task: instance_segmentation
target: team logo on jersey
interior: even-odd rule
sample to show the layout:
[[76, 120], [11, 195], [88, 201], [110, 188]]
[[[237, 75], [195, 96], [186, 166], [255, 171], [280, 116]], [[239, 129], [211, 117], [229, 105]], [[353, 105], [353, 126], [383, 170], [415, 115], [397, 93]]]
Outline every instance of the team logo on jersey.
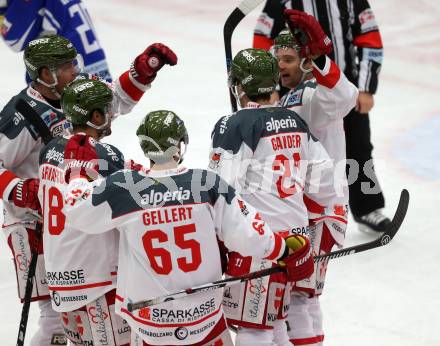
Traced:
[[209, 168], [213, 169], [217, 169], [219, 167], [221, 158], [221, 153], [214, 153], [211, 157], [209, 164]]
[[186, 339], [188, 335], [189, 334], [187, 329], [184, 327], [180, 327], [175, 330], [174, 334], [177, 339], [182, 340]]
[[347, 205], [335, 205], [333, 210], [334, 214], [339, 216], [346, 217], [348, 213], [348, 210]]
[[56, 306], [60, 306], [61, 302], [61, 299], [59, 294], [57, 293], [59, 292], [53, 291], [52, 296], [52, 298]]
[[293, 92], [289, 95], [288, 96], [287, 101], [284, 106], [288, 106], [288, 107], [301, 105], [302, 102], [301, 101], [302, 99], [303, 89], [301, 89]]
[[151, 311], [149, 307], [144, 307], [146, 308], [141, 308], [138, 313], [139, 317], [147, 320], [151, 320]]
[[62, 135], [63, 131], [64, 131], [64, 127], [62, 123], [59, 123], [52, 127], [51, 128], [51, 132], [53, 137], [58, 137], [58, 136]]

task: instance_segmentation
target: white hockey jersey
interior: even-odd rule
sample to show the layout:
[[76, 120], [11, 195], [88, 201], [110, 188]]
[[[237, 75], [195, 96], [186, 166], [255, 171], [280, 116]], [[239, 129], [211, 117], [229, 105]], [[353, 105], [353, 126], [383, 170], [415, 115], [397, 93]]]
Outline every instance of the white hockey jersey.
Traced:
[[[130, 325], [133, 331], [141, 336], [146, 343], [157, 345], [186, 345], [196, 343], [204, 339], [222, 316], [222, 290], [210, 291], [131, 312], [126, 309], [127, 303], [149, 299], [205, 283], [221, 279], [222, 273], [217, 238], [224, 242], [227, 247], [244, 254], [271, 260], [277, 260], [285, 251], [285, 244], [281, 237], [274, 234], [252, 207], [245, 204], [230, 186], [213, 173], [205, 170], [190, 170], [182, 168], [166, 171], [152, 171], [147, 176], [130, 170], [120, 171], [103, 180], [96, 182], [92, 193], [91, 184], [81, 179], [69, 183], [69, 190], [81, 190], [82, 194], [71, 193], [78, 199], [71, 205], [65, 205], [66, 224], [91, 234], [98, 234], [116, 227], [120, 232], [119, 268], [117, 286], [117, 303], [116, 310]], [[89, 226], [93, 219], [93, 227]]]
[[[72, 311], [86, 305], [116, 287], [117, 263], [117, 257], [119, 233], [115, 230], [103, 234], [89, 235], [69, 227], [65, 225], [65, 216], [62, 211], [64, 203], [64, 191], [67, 186], [64, 180], [64, 150], [69, 137], [62, 136], [54, 139], [41, 151], [40, 160], [39, 177], [40, 181], [39, 196], [43, 214], [43, 235], [46, 276], [49, 291], [52, 298], [52, 306], [55, 311], [61, 312]], [[118, 149], [108, 144], [96, 142], [95, 147], [99, 160], [100, 168], [99, 173], [103, 176], [107, 176], [119, 170], [124, 168], [124, 158]], [[91, 221], [88, 227], [94, 227]]]
[[[347, 213], [345, 190], [341, 188], [341, 174], [335, 174], [333, 162], [319, 141], [313, 136], [304, 120], [294, 111], [280, 107], [263, 106], [250, 102], [247, 108], [220, 119], [215, 126], [212, 135], [211, 161], [208, 165], [241, 193], [244, 200], [259, 210], [263, 218], [272, 229], [285, 237], [295, 233], [309, 236], [314, 253], [319, 255], [322, 233], [322, 223], [329, 223], [328, 229], [338, 245], [342, 246], [345, 236], [345, 229]], [[318, 263], [313, 277], [302, 281], [295, 285], [308, 292], [315, 293], [316, 287], [322, 288], [325, 272], [319, 270], [322, 265]], [[320, 224], [320, 229], [313, 228], [309, 234], [309, 219]], [[253, 261], [252, 266], [258, 265]]]
[[284, 234], [303, 233], [308, 225], [308, 215], [303, 199], [304, 192], [311, 196], [318, 204], [328, 207], [325, 212], [332, 217], [336, 196], [332, 162], [324, 148], [311, 133], [306, 123], [296, 112], [280, 107], [267, 107], [251, 108], [259, 106], [250, 102], [249, 107], [220, 119], [215, 126], [212, 135], [212, 144], [209, 167], [216, 172], [241, 193], [245, 201], [256, 207], [273, 230]]
[[[19, 179], [38, 178], [38, 160], [40, 151], [44, 145], [38, 132], [32, 124], [23, 115], [16, 111], [15, 105], [18, 99], [24, 99], [41, 117], [48, 127], [53, 136], [59, 136], [69, 131], [70, 124], [66, 121], [61, 109], [52, 106], [30, 85], [12, 98], [0, 113], [0, 196], [4, 203], [4, 222], [3, 229], [7, 238], [14, 226], [27, 221], [35, 221], [34, 217], [29, 215], [25, 209], [15, 207], [9, 200], [9, 195]], [[120, 114], [125, 114], [130, 112], [145, 91], [150, 86], [143, 86], [133, 80], [126, 71], [120, 78], [111, 85], [115, 93], [112, 106], [112, 113], [115, 117]], [[86, 74], [81, 74], [76, 78], [96, 78]]]
[[[313, 67], [312, 71], [314, 78], [303, 82], [295, 88], [289, 91], [280, 101], [280, 106], [288, 108], [296, 112], [308, 125], [310, 130], [318, 139], [324, 147], [331, 158], [337, 164], [345, 159], [345, 139], [343, 119], [356, 104], [358, 94], [358, 90], [355, 85], [350, 82], [335, 63], [330, 58], [326, 57], [325, 66], [321, 71], [312, 61]], [[345, 163], [341, 164], [345, 167]]]

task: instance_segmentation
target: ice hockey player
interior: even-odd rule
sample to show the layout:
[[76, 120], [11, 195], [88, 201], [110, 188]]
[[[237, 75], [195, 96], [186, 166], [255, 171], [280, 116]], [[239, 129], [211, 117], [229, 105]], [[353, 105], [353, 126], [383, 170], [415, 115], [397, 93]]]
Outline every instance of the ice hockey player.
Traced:
[[[29, 209], [37, 211], [40, 207], [38, 201], [38, 157], [43, 144], [43, 134], [38, 131], [33, 121], [16, 110], [16, 103], [20, 98], [27, 102], [44, 122], [52, 136], [58, 136], [70, 127], [61, 109], [59, 97], [64, 87], [76, 78], [86, 78], [87, 75], [79, 75], [75, 63], [76, 51], [71, 42], [60, 36], [54, 35], [35, 40], [30, 42], [24, 53], [26, 70], [34, 82], [10, 100], [0, 113], [0, 194], [4, 203], [4, 222], [3, 229], [14, 258], [16, 271], [19, 297], [23, 300], [32, 247], [37, 247], [39, 252], [32, 299], [39, 301], [40, 313], [39, 328], [30, 345], [50, 345], [53, 334], [63, 333], [58, 314], [52, 310], [46, 280], [42, 250], [42, 243], [36, 241], [35, 227], [35, 217], [29, 213]], [[116, 115], [128, 113], [141, 97], [156, 75], [156, 73], [165, 63], [173, 65], [177, 60], [175, 54], [163, 44], [153, 44], [135, 59], [129, 71], [122, 74], [113, 86], [115, 91], [111, 113]], [[152, 58], [158, 62], [153, 69], [147, 62]]]
[[[172, 111], [154, 111], [146, 115], [136, 132], [143, 152], [151, 161], [151, 169], [147, 175], [128, 170], [118, 172], [103, 180], [98, 180], [93, 184], [89, 183], [85, 171], [71, 176], [67, 199], [70, 203], [65, 206], [66, 224], [88, 233], [97, 235], [115, 228], [120, 231], [120, 245], [117, 288], [117, 311], [132, 327], [131, 345], [233, 345], [225, 322], [222, 307], [222, 290], [208, 291], [131, 312], [127, 311], [127, 303], [148, 299], [205, 283], [221, 279], [222, 275], [219, 249], [217, 238], [225, 243], [227, 247], [244, 254], [266, 259], [271, 262], [282, 259], [287, 265], [287, 276], [289, 280], [307, 277], [313, 270], [313, 260], [310, 254], [310, 242], [300, 234], [284, 241], [282, 237], [273, 233], [253, 207], [245, 204], [238, 194], [214, 173], [199, 169], [188, 169], [179, 165], [183, 158], [182, 147], [188, 144], [188, 135], [183, 121]], [[65, 157], [72, 157], [86, 163], [98, 156], [88, 140], [77, 143], [77, 147], [67, 144]], [[91, 217], [94, 221], [90, 228]]]
[[[271, 106], [270, 98], [279, 79], [278, 62], [270, 53], [260, 49], [244, 49], [233, 58], [230, 74], [230, 86], [242, 109], [235, 113], [221, 118], [215, 126], [212, 135], [211, 160], [209, 166], [242, 194], [244, 201], [256, 207], [274, 232], [286, 236], [294, 234], [308, 235], [308, 218], [307, 209], [303, 200], [304, 192], [324, 207], [319, 222], [333, 222], [339, 230], [344, 231], [346, 223], [345, 205], [337, 205], [337, 196], [331, 160], [323, 147], [310, 132], [308, 126], [298, 114], [285, 108]], [[284, 319], [289, 308], [290, 294], [290, 286], [282, 276], [274, 276], [260, 280], [256, 280], [232, 287], [224, 297], [225, 312], [229, 323], [239, 326], [236, 342], [238, 346], [249, 345], [290, 345]], [[257, 258], [244, 257], [236, 252], [230, 252], [227, 274], [233, 276], [268, 267], [271, 263]], [[311, 235], [312, 241], [316, 237]]]
[[[70, 1], [60, 0], [32, 1], [4, 0], [0, 0], [0, 17], [3, 16], [3, 22], [0, 18], [0, 29], [4, 42], [13, 50], [17, 52], [23, 51], [27, 46], [29, 42], [45, 34], [57, 34], [67, 38], [73, 43], [78, 52], [78, 55], [84, 67], [84, 72], [92, 74], [111, 82], [111, 76], [106, 59], [104, 51], [99, 41], [90, 16], [84, 4], [81, 0], [74, 0]], [[27, 75], [27, 82], [32, 81]]]
[[377, 91], [383, 57], [383, 45], [379, 28], [374, 12], [368, 0], [349, 0], [345, 1], [331, 0], [321, 1], [299, 0], [267, 0], [255, 27], [253, 44], [255, 48], [270, 48], [275, 37], [285, 28], [286, 22], [285, 11], [299, 10], [304, 11], [313, 16], [319, 21], [324, 31], [332, 40], [334, 47], [333, 51], [328, 54], [338, 65], [347, 77], [351, 81], [359, 88], [359, 94], [356, 106], [344, 119], [344, 123], [346, 142], [346, 155], [348, 160], [359, 167], [357, 177], [349, 184], [349, 204], [351, 213], [360, 230], [375, 234], [386, 230], [391, 223], [390, 219], [383, 214], [382, 209], [385, 205], [384, 195], [374, 168], [369, 113], [374, 105], [374, 95]]
[[[338, 67], [327, 55], [331, 49], [331, 45], [323, 45], [325, 35], [315, 18], [303, 12], [292, 10], [287, 20], [296, 32], [294, 36], [289, 29], [282, 31], [275, 39], [272, 50], [279, 63], [282, 86], [291, 89], [281, 100], [279, 104], [294, 111], [304, 119], [310, 130], [319, 140], [333, 161], [335, 169], [335, 181], [338, 185], [337, 205], [348, 205], [348, 188], [345, 169], [345, 139], [343, 119], [356, 104], [358, 92], [356, 87], [348, 80]], [[318, 345], [323, 339], [322, 314], [319, 302], [319, 296], [323, 290], [327, 266], [327, 262], [316, 263], [315, 278], [296, 283], [293, 293], [288, 318], [290, 327], [289, 336], [292, 344]], [[330, 252], [334, 246], [342, 247], [346, 233], [332, 227], [331, 223], [319, 222], [325, 207], [317, 203], [310, 197], [305, 195], [304, 200], [308, 208], [314, 253], [321, 254]], [[322, 37], [322, 44], [312, 38]], [[307, 42], [301, 42], [300, 35], [306, 38]]]
[[[40, 153], [39, 180], [40, 178], [39, 199], [42, 206], [43, 224], [44, 255], [47, 281], [52, 301], [52, 308], [58, 312], [67, 338], [75, 345], [130, 345], [130, 329], [125, 321], [114, 313], [116, 286], [118, 241], [119, 237], [116, 230], [102, 234], [90, 236], [66, 226], [63, 212], [64, 200], [63, 192], [66, 186], [64, 176], [65, 167], [69, 165], [69, 160], [63, 156], [68, 142], [72, 135], [55, 137]], [[111, 124], [110, 110], [113, 99], [113, 91], [102, 81], [87, 79], [79, 79], [68, 85], [63, 92], [61, 100], [62, 109], [67, 119], [73, 126], [73, 136], [79, 133], [84, 134], [97, 153], [97, 162], [99, 174], [104, 177], [124, 168], [124, 157], [118, 149], [111, 145], [99, 142], [104, 135], [109, 132]]]

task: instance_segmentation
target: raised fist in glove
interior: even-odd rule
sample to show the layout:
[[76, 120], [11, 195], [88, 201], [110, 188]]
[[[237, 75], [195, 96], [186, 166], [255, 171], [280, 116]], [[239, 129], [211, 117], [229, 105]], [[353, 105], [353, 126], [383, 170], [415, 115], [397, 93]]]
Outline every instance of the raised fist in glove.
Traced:
[[161, 43], [154, 43], [146, 48], [144, 52], [137, 56], [132, 65], [129, 72], [130, 74], [135, 80], [144, 85], [150, 84], [155, 78], [158, 71], [162, 68], [164, 64], [168, 64], [172, 66], [177, 64], [177, 56], [170, 48], [165, 45]]
[[301, 11], [290, 9], [286, 9], [284, 13], [288, 25], [293, 34], [298, 28], [299, 31], [305, 34], [306, 38], [302, 44], [300, 53], [301, 57], [314, 59], [321, 55], [328, 54], [332, 51], [332, 43], [329, 37], [325, 34], [317, 20], [313, 16]]
[[25, 180], [20, 180], [15, 186], [11, 192], [9, 198], [13, 202], [15, 206], [22, 208], [28, 208], [39, 211], [40, 205], [38, 197], [39, 179], [27, 179]]
[[314, 270], [314, 263], [310, 243], [308, 239], [301, 235], [294, 235], [290, 237], [285, 239], [286, 245], [289, 249], [289, 255], [284, 258], [278, 262], [281, 266], [285, 267], [287, 275], [288, 281], [294, 282], [295, 281], [300, 281], [309, 277], [313, 274]]
[[83, 134], [74, 134], [68, 141], [64, 150], [64, 159], [66, 164], [65, 177], [66, 184], [72, 180], [78, 178], [85, 178], [91, 181], [95, 180], [98, 176], [99, 165], [98, 162], [98, 157], [95, 146], [96, 141], [90, 136]]

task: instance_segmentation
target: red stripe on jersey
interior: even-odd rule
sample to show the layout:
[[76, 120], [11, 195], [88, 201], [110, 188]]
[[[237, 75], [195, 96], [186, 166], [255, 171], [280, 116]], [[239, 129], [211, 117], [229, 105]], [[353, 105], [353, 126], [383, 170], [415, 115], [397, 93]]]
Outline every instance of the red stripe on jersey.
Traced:
[[111, 276], [115, 276], [118, 274], [116, 273], [118, 272], [114, 271], [110, 273]]
[[379, 31], [373, 31], [357, 36], [353, 41], [354, 45], [359, 46], [357, 47], [375, 48], [379, 48], [377, 49], [383, 48], [382, 40]]
[[310, 219], [315, 223], [327, 218], [331, 219], [335, 219], [336, 220], [344, 223], [347, 224], [347, 220], [346, 219], [334, 216], [325, 216], [317, 218], [314, 219]]
[[119, 81], [122, 88], [133, 100], [138, 101], [139, 101], [142, 96], [143, 96], [144, 92], [136, 87], [132, 82], [129, 77], [129, 71], [125, 71], [119, 78]]
[[338, 81], [339, 81], [341, 72], [338, 66], [331, 60], [330, 61], [330, 68], [328, 72], [325, 76], [320, 73], [320, 71], [315, 68], [312, 71], [313, 76], [315, 77], [318, 83], [319, 84], [331, 89], [335, 86]]
[[275, 233], [274, 235], [275, 241], [274, 248], [272, 252], [269, 256], [266, 257], [266, 259], [272, 261], [279, 258], [282, 255], [281, 250], [284, 240], [284, 238], [280, 235]]
[[124, 298], [116, 294], [115, 296], [116, 300], [118, 300], [122, 302], [124, 302]]
[[121, 308], [121, 312], [124, 312], [136, 321], [142, 324], [159, 328], [179, 327], [188, 326], [193, 326], [201, 323], [208, 319], [217, 314], [221, 311], [221, 306], [220, 304], [219, 308], [210, 314], [206, 316], [199, 320], [187, 323], [167, 324], [159, 324], [152, 322], [147, 321], [136, 316], [135, 316], [126, 309], [125, 308]]
[[323, 214], [325, 210], [325, 208], [307, 196], [305, 195], [303, 195], [303, 200], [305, 204], [308, 211], [315, 214]]
[[15, 174], [10, 171], [4, 171], [0, 176], [0, 199], [3, 194], [5, 190], [11, 182], [13, 180], [17, 178], [18, 178]]
[[312, 345], [317, 343], [324, 339], [323, 338], [323, 335], [321, 340], [320, 337], [322, 336], [315, 336], [313, 337], [306, 338], [290, 339], [290, 340], [292, 344], [296, 346], [303, 345]]
[[254, 34], [253, 41], [253, 48], [257, 48], [262, 49], [269, 50], [273, 44], [273, 40], [270, 39], [265, 36], [261, 35]]
[[48, 286], [49, 290], [52, 291], [70, 291], [83, 289], [90, 288], [106, 286], [113, 284], [113, 282], [111, 281], [104, 281], [106, 282], [101, 282], [83, 285], [73, 286]]

